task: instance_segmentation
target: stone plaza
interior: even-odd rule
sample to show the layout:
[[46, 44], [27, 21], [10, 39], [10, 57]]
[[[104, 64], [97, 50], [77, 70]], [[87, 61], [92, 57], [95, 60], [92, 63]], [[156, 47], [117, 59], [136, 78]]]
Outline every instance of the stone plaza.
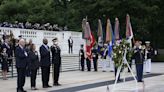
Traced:
[[[63, 85], [61, 86], [54, 86], [51, 88], [43, 89], [42, 86], [41, 77], [39, 74], [37, 77], [36, 85], [39, 90], [33, 91], [31, 90], [30, 85], [30, 78], [28, 77], [26, 77], [26, 82], [24, 88], [26, 90], [29, 92], [111, 92], [114, 82], [114, 73], [109, 71], [109, 69], [107, 72], [103, 72], [102, 73], [101, 68], [99, 68], [98, 72], [90, 71], [92, 72], [85, 71], [83, 72], [78, 70], [74, 71], [61, 72], [60, 78], [59, 82]], [[152, 72], [148, 74], [146, 73], [144, 73], [144, 85], [143, 87], [143, 83], [138, 83], [137, 89], [135, 83], [135, 82], [130, 73], [126, 72], [126, 82], [121, 82], [117, 83], [116, 87], [114, 92], [164, 92], [164, 74], [164, 63], [160, 62], [153, 62], [152, 65]], [[8, 80], [4, 80], [0, 79], [0, 92], [16, 92], [16, 77], [12, 77], [14, 78], [8, 78]], [[52, 85], [52, 75], [50, 78], [50, 85]], [[132, 68], [135, 73], [135, 67], [133, 64]], [[107, 91], [107, 85], [109, 85], [108, 87], [109, 91]]]

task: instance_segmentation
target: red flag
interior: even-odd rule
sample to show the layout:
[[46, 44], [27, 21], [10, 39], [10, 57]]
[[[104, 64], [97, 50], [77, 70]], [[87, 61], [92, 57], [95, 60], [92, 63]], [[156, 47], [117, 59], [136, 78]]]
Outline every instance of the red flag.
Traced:
[[89, 36], [87, 40], [86, 41], [86, 54], [89, 60], [90, 58], [91, 60], [91, 50], [95, 43], [95, 39], [91, 31], [90, 26], [88, 21], [86, 24], [86, 28], [89, 34]]

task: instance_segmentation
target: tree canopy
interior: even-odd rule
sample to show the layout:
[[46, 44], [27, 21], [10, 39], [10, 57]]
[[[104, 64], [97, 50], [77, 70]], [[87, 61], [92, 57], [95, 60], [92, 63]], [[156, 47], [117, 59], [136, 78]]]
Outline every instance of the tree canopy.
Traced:
[[127, 12], [130, 15], [131, 19], [132, 26], [134, 33], [135, 38], [138, 38], [145, 41], [146, 40], [150, 40], [153, 44], [155, 47], [162, 48], [164, 47], [164, 36], [162, 36], [164, 32], [164, 16], [163, 18], [164, 10], [164, 0], [0, 0], [0, 21], [2, 22], [6, 21], [8, 22], [12, 22], [17, 21], [24, 22], [28, 21], [32, 23], [48, 23], [46, 22], [52, 23], [56, 23], [62, 26], [63, 26], [67, 25], [70, 30], [77, 31], [81, 31], [81, 22], [83, 18], [87, 17], [91, 25], [92, 31], [97, 31], [98, 19], [101, 19], [104, 27], [105, 27], [107, 18], [111, 18], [112, 25], [114, 25], [115, 17], [118, 17], [120, 22], [120, 28], [121, 36], [124, 37], [125, 33], [125, 20]]

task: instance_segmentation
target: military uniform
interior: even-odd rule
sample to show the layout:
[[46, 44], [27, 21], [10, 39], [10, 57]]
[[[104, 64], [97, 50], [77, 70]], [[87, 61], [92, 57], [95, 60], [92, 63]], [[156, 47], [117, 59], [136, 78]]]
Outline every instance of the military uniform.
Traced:
[[106, 61], [108, 53], [108, 49], [104, 47], [103, 47], [101, 51], [101, 59], [102, 71], [105, 72], [106, 72], [107, 62]]
[[[60, 70], [61, 64], [61, 50], [59, 46], [57, 45], [52, 45], [51, 48], [52, 57], [53, 69], [53, 76], [54, 74], [53, 78], [54, 82], [53, 80], [53, 85], [57, 86], [61, 84], [58, 83]], [[53, 41], [56, 40], [55, 38]]]
[[98, 59], [98, 52], [96, 48], [93, 48], [92, 51], [93, 63], [94, 67], [94, 71], [97, 71], [97, 65], [98, 61], [97, 63]]
[[109, 57], [110, 68], [110, 72], [114, 72], [115, 68], [114, 70], [114, 62], [112, 58], [113, 57]]
[[[145, 51], [145, 71], [146, 73], [150, 73], [151, 71], [151, 63], [152, 51], [153, 51], [151, 47], [152, 46], [146, 46]], [[151, 43], [148, 41], [144, 43], [149, 44]]]
[[84, 49], [82, 47], [79, 52], [80, 61], [81, 67], [81, 71], [84, 71], [85, 65], [85, 58]]
[[143, 74], [143, 61], [144, 59], [142, 49], [140, 45], [139, 47], [135, 47], [134, 50], [134, 56], [136, 67], [137, 78], [138, 82], [142, 82]]
[[89, 57], [86, 58], [87, 70], [90, 71], [91, 71], [91, 61]]

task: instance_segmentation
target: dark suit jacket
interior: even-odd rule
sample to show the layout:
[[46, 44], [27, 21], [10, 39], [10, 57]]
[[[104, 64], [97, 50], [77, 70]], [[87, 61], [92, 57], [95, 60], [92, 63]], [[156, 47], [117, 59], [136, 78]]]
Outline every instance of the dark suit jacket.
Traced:
[[55, 64], [59, 64], [60, 66], [61, 62], [61, 54], [60, 56], [61, 51], [59, 46], [53, 47], [55, 46], [51, 46], [52, 58], [52, 63]]
[[[73, 39], [68, 39], [68, 44], [69, 46], [73, 46]], [[72, 40], [72, 44], [71, 41], [70, 40]]]
[[16, 53], [15, 51], [16, 61], [16, 67], [19, 68], [26, 68], [28, 59], [28, 56], [25, 55], [25, 49], [23, 49], [19, 46], [17, 47], [16, 48]]
[[38, 69], [39, 67], [39, 60], [37, 51], [33, 52], [34, 51], [29, 51], [29, 62], [30, 60], [29, 67], [31, 69]]
[[135, 63], [138, 64], [143, 64], [144, 56], [143, 58], [143, 53], [141, 53], [141, 49], [137, 48], [136, 47], [134, 55]]
[[[50, 51], [46, 49], [47, 48], [43, 45], [41, 46], [39, 52], [40, 50], [40, 54], [41, 60], [40, 61], [40, 65], [43, 66], [49, 67], [51, 65], [50, 58]], [[49, 47], [48, 46], [48, 48], [49, 48]]]

